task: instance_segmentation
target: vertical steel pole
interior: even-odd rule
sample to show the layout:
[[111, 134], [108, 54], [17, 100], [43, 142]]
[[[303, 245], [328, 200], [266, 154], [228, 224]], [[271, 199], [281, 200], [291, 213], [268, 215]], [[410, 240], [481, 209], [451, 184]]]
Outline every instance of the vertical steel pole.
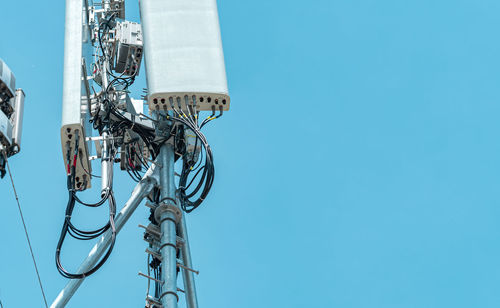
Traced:
[[[194, 277], [194, 273], [185, 269], [182, 269], [183, 275], [185, 294], [187, 308], [198, 308], [198, 304], [195, 284]], [[184, 265], [189, 268], [193, 268], [192, 263], [190, 250], [186, 223], [185, 214], [183, 213], [181, 222], [179, 228], [179, 236], [184, 239], [184, 243], [181, 249], [181, 254]]]
[[102, 171], [101, 178], [101, 197], [104, 197], [106, 195], [107, 191], [112, 189], [113, 177], [113, 159], [112, 154], [110, 151], [109, 136], [107, 130], [102, 133], [103, 142], [102, 153], [101, 167]]
[[[107, 191], [111, 189], [113, 173], [113, 165], [110, 149], [108, 129], [106, 128], [102, 134], [103, 145], [102, 148], [102, 154], [101, 167], [102, 171], [101, 180], [101, 196], [104, 197]], [[109, 64], [106, 56], [105, 55], [102, 65], [101, 69], [102, 89], [107, 89], [109, 82], [107, 73]], [[109, 10], [109, 1], [103, 1], [103, 7], [105, 10]], [[103, 12], [102, 18], [106, 18], [106, 16]]]
[[[169, 211], [162, 211], [160, 216], [161, 238], [161, 243], [160, 250], [162, 258], [161, 279], [163, 281], [162, 292], [160, 298], [163, 308], [177, 308], [178, 297], [177, 292], [177, 273], [176, 242], [176, 218], [173, 212]], [[162, 200], [175, 199], [174, 164], [175, 155], [173, 145], [168, 143], [162, 145], [158, 159], [161, 165], [160, 175], [161, 195]]]

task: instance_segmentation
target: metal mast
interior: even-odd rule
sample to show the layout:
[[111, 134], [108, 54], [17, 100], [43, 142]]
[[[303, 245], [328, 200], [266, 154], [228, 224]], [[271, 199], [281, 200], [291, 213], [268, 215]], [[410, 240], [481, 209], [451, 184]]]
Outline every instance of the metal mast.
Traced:
[[[66, 17], [63, 114], [61, 133], [62, 148], [68, 181], [68, 205], [56, 253], [56, 261], [59, 272], [70, 280], [50, 307], [65, 307], [85, 278], [101, 268], [111, 253], [117, 235], [144, 198], [151, 213], [144, 237], [147, 244], [148, 274], [138, 273], [148, 280], [148, 291], [153, 283], [152, 294], [147, 294], [146, 307], [177, 308], [180, 294], [184, 293], [187, 308], [198, 308], [194, 275], [199, 273], [193, 269], [185, 216], [198, 207], [206, 198], [214, 182], [214, 162], [212, 150], [201, 129], [229, 109], [230, 99], [228, 92], [216, 0], [140, 0], [141, 24], [125, 20], [125, 0], [106, 0], [95, 4], [90, 0], [66, 0]], [[79, 240], [97, 239], [95, 246], [76, 272], [67, 271], [62, 264], [62, 248], [67, 235]], [[91, 231], [78, 229], [71, 221], [74, 206], [98, 207], [105, 204], [109, 205], [109, 222], [101, 228]], [[113, 191], [113, 167], [116, 162], [138, 183], [129, 200], [117, 215]], [[100, 200], [95, 203], [84, 203], [78, 196], [78, 192], [91, 188], [92, 174], [91, 160], [101, 159], [101, 177]], [[133, 99], [129, 90], [140, 70], [143, 55], [148, 86], [142, 99]], [[207, 110], [209, 115], [200, 123], [200, 115]], [[183, 289], [178, 286], [178, 277], [182, 275]], [[149, 108], [149, 116], [145, 115], [144, 104]]]
[[164, 144], [161, 148], [159, 157], [159, 161], [162, 166], [160, 174], [161, 196], [162, 203], [157, 208], [159, 218], [161, 234], [160, 247], [162, 265], [161, 278], [163, 282], [162, 291], [160, 298], [162, 305], [166, 307], [176, 308], [178, 300], [177, 289], [177, 260], [176, 256], [177, 246], [176, 227], [180, 212], [176, 205], [174, 175], [174, 160], [175, 156], [173, 146], [169, 144]]

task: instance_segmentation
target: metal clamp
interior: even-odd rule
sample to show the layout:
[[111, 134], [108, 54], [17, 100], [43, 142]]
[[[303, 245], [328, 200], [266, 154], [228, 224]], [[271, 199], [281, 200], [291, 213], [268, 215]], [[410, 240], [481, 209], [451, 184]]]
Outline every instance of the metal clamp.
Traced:
[[163, 202], [159, 204], [159, 206], [155, 209], [154, 214], [156, 221], [160, 222], [161, 220], [161, 215], [165, 212], [171, 212], [175, 217], [175, 223], [179, 223], [180, 222], [182, 218], [182, 214], [181, 210], [177, 207], [177, 205], [170, 200], [167, 200], [167, 204]]
[[149, 234], [158, 240], [161, 238], [161, 231], [159, 227], [150, 223], [147, 227], [140, 224], [138, 226], [141, 228], [145, 229], [145, 232]]
[[171, 291], [167, 291], [163, 293], [162, 293], [159, 299], [161, 300], [164, 296], [170, 294], [175, 296], [177, 300], [177, 302], [179, 301], [179, 297], [176, 292]]
[[149, 295], [148, 296], [146, 299], [147, 305], [146, 307], [150, 308], [154, 307], [163, 308], [163, 307], [159, 301], [159, 299], [154, 298]]

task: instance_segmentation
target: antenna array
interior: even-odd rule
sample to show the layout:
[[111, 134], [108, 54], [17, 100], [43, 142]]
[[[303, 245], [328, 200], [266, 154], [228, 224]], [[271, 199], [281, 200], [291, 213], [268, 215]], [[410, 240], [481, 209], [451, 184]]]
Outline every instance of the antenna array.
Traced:
[[[198, 308], [194, 278], [198, 272], [192, 268], [185, 215], [200, 206], [207, 197], [214, 182], [214, 156], [202, 128], [229, 110], [230, 100], [228, 93], [216, 0], [140, 0], [141, 24], [125, 20], [125, 0], [106, 0], [96, 5], [85, 0], [66, 0], [65, 60], [64, 65], [63, 118], [61, 130], [62, 151], [67, 178], [68, 200], [64, 221], [56, 251], [57, 268], [63, 276], [71, 279], [51, 307], [64, 307], [83, 280], [101, 268], [111, 254], [119, 231], [143, 199], [148, 199], [147, 206], [151, 214], [143, 236], [147, 244], [148, 274], [139, 273], [149, 281], [146, 307], [177, 307], [180, 293], [184, 293], [188, 308]], [[77, 271], [73, 272], [64, 268], [62, 260], [63, 245], [68, 235], [76, 240], [89, 240], [98, 239], [93, 249]], [[106, 204], [109, 208], [108, 223], [95, 230], [82, 230], [72, 223], [75, 206], [99, 207]], [[132, 196], [118, 214], [114, 196], [113, 179], [115, 163], [137, 183]], [[80, 192], [91, 188], [94, 174], [92, 162], [100, 159], [101, 183], [97, 202], [84, 202], [79, 196]], [[130, 90], [142, 68], [145, 68], [148, 86], [142, 98], [134, 98]], [[177, 287], [179, 273], [183, 276], [184, 289]], [[175, 181], [176, 161], [179, 166], [179, 180]], [[204, 111], [210, 112], [204, 120], [199, 119]]]

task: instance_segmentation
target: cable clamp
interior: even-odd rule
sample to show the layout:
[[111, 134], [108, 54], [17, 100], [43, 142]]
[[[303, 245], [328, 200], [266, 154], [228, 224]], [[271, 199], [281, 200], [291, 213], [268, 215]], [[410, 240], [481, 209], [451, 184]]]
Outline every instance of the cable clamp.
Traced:
[[150, 250], [151, 249], [147, 249], [144, 251], [148, 254], [161, 261], [162, 259], [162, 257], [160, 253], [159, 252]]
[[145, 203], [145, 206], [149, 208], [154, 210], [155, 209], [157, 208], [157, 205], [148, 201]]
[[177, 247], [180, 247], [184, 245], [185, 244], [185, 240], [182, 238], [178, 236], [177, 235], [176, 243]]
[[146, 308], [152, 308], [154, 307], [163, 308], [162, 304], [160, 303], [159, 299], [157, 299], [150, 296], [152, 295], [148, 295], [147, 299], [146, 297], [147, 304]]
[[176, 244], [168, 243], [164, 243], [166, 244], [161, 245], [159, 249], [160, 249], [160, 252], [163, 248], [167, 247], [171, 247], [175, 249], [177, 249], [177, 248]]
[[149, 234], [155, 238], [156, 240], [160, 240], [161, 236], [161, 231], [159, 227], [153, 224], [149, 224], [147, 227], [142, 225], [139, 225], [139, 227], [145, 229], [145, 232]]
[[175, 296], [177, 300], [177, 302], [179, 301], [179, 297], [176, 292], [171, 291], [167, 291], [163, 293], [162, 293], [159, 299], [161, 300], [164, 296], [170, 294]]

